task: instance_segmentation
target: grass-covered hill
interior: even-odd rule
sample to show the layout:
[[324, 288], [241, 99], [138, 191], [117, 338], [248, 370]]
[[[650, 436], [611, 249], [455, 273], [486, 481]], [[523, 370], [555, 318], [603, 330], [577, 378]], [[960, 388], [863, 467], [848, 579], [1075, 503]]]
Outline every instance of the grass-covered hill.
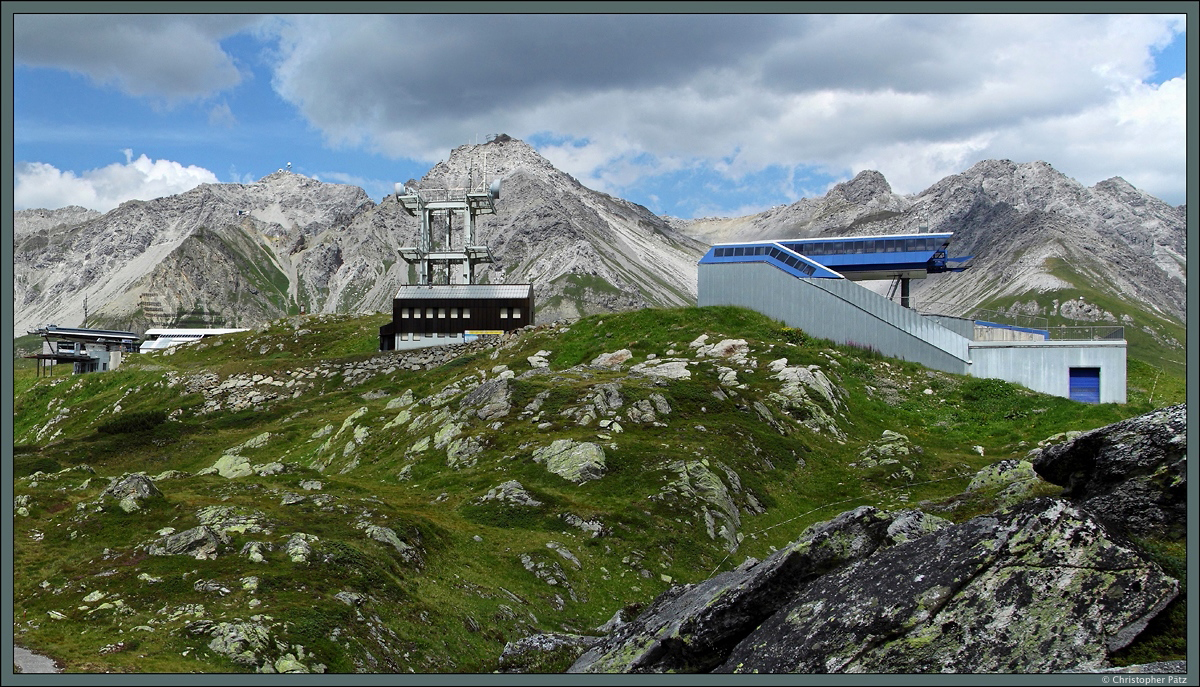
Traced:
[[[963, 493], [975, 472], [1000, 459], [1019, 459], [1052, 435], [1090, 429], [1183, 400], [1183, 381], [1131, 361], [1129, 404], [1091, 406], [1031, 392], [1003, 382], [954, 376], [807, 337], [745, 309], [686, 308], [610, 314], [526, 329], [494, 344], [404, 353], [374, 351], [383, 317], [307, 316], [138, 358], [114, 372], [37, 379], [31, 369], [18, 369], [15, 390], [14, 594], [17, 643], [56, 658], [70, 671], [185, 672], [292, 671], [493, 672], [505, 643], [542, 632], [593, 634], [619, 611], [642, 607], [673, 584], [696, 582], [792, 542], [806, 526], [862, 504], [895, 510], [916, 506], [958, 522], [996, 507], [1002, 496], [986, 489]], [[561, 671], [573, 655], [525, 667]], [[1058, 493], [1044, 482], [1026, 493]]]

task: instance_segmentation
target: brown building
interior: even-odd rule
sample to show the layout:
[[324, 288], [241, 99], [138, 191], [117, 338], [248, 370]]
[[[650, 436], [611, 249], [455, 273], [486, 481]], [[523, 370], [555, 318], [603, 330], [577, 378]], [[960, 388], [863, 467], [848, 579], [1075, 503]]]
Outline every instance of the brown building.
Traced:
[[534, 298], [532, 284], [443, 284], [439, 285], [406, 285], [401, 287], [393, 301], [393, 322], [380, 328], [380, 350], [399, 350], [465, 342], [480, 336], [501, 334], [533, 323]]

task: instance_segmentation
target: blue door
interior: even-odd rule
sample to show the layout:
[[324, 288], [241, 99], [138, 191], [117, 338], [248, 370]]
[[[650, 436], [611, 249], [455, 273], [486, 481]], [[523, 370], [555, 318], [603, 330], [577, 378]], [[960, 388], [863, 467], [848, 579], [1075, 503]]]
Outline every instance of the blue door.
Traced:
[[1100, 403], [1100, 368], [1092, 368], [1070, 368], [1069, 393], [1069, 399], [1087, 403]]

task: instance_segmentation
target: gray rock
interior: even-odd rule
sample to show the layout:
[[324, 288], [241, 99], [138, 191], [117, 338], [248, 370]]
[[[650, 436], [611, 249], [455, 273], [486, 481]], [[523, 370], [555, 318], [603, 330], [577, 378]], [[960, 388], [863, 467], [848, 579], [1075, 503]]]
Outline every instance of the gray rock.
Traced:
[[212, 529], [205, 524], [182, 532], [167, 535], [148, 547], [148, 554], [161, 556], [170, 555], [190, 555], [198, 559], [209, 559], [216, 558], [221, 548], [230, 544], [232, 540], [222, 531]]
[[555, 440], [548, 446], [535, 450], [532, 457], [536, 462], [544, 464], [547, 470], [576, 484], [580, 484], [602, 477], [606, 471], [606, 466], [604, 450], [597, 444], [589, 442], [576, 442], [567, 439]]
[[650, 497], [655, 500], [673, 501], [690, 510], [695, 509], [699, 517], [704, 521], [707, 534], [712, 539], [723, 539], [729, 552], [735, 551], [739, 543], [738, 531], [741, 525], [739, 511], [726, 485], [703, 461], [674, 461], [667, 467], [679, 476], [665, 485], [659, 493]]
[[1112, 524], [1136, 535], [1160, 534], [1180, 538], [1186, 534], [1187, 501], [1186, 460], [1187, 437], [1186, 406], [1181, 404], [1122, 421], [1081, 435], [1066, 443], [1045, 447], [1034, 461], [1034, 469], [1046, 480], [1065, 487], [1070, 498]]
[[996, 492], [997, 502], [1000, 507], [1010, 507], [1030, 497], [1040, 485], [1047, 485], [1035, 471], [1032, 463], [1025, 460], [1009, 460], [1000, 461], [981, 469], [973, 478], [967, 487], [967, 492], [984, 490]]
[[[475, 466], [476, 456], [482, 452], [484, 448], [483, 440], [478, 437], [469, 436], [452, 439], [447, 446], [447, 466], [456, 469]], [[406, 466], [406, 470], [412, 466]]]
[[612, 368], [618, 368], [632, 357], [632, 352], [628, 349], [623, 349], [610, 353], [604, 353], [596, 357], [589, 365], [593, 367]]
[[716, 672], [808, 673], [1051, 672], [1102, 668], [1109, 653], [1124, 647], [1178, 594], [1178, 582], [1112, 537], [1102, 523], [1061, 500], [1036, 499], [999, 515], [985, 516], [885, 550], [815, 581], [740, 642]]
[[471, 412], [477, 417], [485, 422], [506, 416], [511, 409], [511, 387], [508, 379], [493, 379], [481, 384], [466, 395], [460, 403], [460, 410]]
[[234, 622], [236, 623], [221, 622], [208, 625], [207, 631], [213, 638], [207, 646], [214, 652], [226, 656], [236, 663], [247, 666], [255, 666], [258, 662], [258, 653], [269, 647], [269, 631], [257, 623]]
[[320, 541], [318, 537], [304, 533], [294, 533], [287, 541], [285, 545], [285, 552], [293, 562], [302, 563], [306, 563], [312, 552], [311, 544]]
[[530, 507], [538, 507], [544, 505], [528, 493], [518, 481], [510, 480], [490, 489], [484, 496], [480, 497], [479, 502], [499, 501], [515, 505]]
[[141, 509], [142, 502], [155, 498], [162, 498], [163, 494], [150, 479], [143, 475], [137, 474], [129, 474], [115, 481], [101, 493], [105, 497], [117, 499], [121, 508], [126, 512], [132, 512]]
[[406, 561], [413, 561], [417, 559], [417, 553], [415, 549], [407, 543], [402, 540], [392, 528], [374, 525], [367, 525], [363, 528], [365, 534], [370, 538], [379, 542], [391, 545], [401, 556]]
[[596, 643], [601, 638], [572, 634], [553, 633], [532, 635], [506, 644], [499, 659], [500, 673], [524, 673], [543, 672], [554, 667], [554, 664], [569, 661]]
[[245, 543], [240, 551], [240, 555], [245, 555], [249, 558], [251, 562], [258, 563], [265, 562], [264, 551], [272, 551], [274, 547], [271, 543], [259, 541], [250, 541]]
[[254, 472], [260, 476], [269, 476], [284, 473], [287, 469], [283, 463], [273, 461], [271, 462], [260, 465], [253, 466]]

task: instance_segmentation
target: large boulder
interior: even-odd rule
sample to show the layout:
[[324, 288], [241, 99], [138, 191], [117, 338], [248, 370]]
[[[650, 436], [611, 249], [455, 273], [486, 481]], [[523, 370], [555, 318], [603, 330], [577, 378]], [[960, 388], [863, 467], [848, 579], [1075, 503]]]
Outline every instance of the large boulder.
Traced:
[[[795, 542], [759, 563], [750, 559], [744, 565], [694, 585], [671, 588], [634, 620], [623, 625], [577, 660], [568, 672], [706, 672], [718, 666], [736, 645], [814, 579], [838, 567], [864, 557], [894, 540], [888, 529], [896, 522], [896, 515], [881, 512], [872, 507], [862, 507], [811, 527]], [[912, 513], [906, 513], [905, 522], [913, 520]]]
[[1110, 534], [1104, 524], [1062, 500], [1043, 498], [1027, 502], [1010, 511], [985, 516], [885, 550], [815, 581], [742, 640], [716, 672], [817, 673], [1057, 672], [1102, 670], [1110, 653], [1126, 646], [1178, 594], [1178, 582]]
[[1181, 404], [1149, 413], [1085, 433], [1065, 443], [1044, 448], [1033, 462], [1034, 469], [1047, 481], [1066, 487], [1068, 497], [1110, 523], [1138, 536], [1157, 534], [1181, 538], [1186, 535], [1187, 495], [1186, 470], [1186, 405]]
[[605, 451], [598, 444], [590, 442], [577, 442], [566, 439], [552, 441], [550, 445], [538, 449], [533, 452], [534, 461], [543, 464], [547, 470], [576, 484], [580, 484], [602, 477], [606, 471]]
[[216, 558], [220, 549], [231, 544], [231, 539], [221, 530], [215, 530], [206, 524], [180, 532], [166, 535], [148, 547], [148, 554], [160, 556], [173, 555], [189, 555], [201, 560]]

